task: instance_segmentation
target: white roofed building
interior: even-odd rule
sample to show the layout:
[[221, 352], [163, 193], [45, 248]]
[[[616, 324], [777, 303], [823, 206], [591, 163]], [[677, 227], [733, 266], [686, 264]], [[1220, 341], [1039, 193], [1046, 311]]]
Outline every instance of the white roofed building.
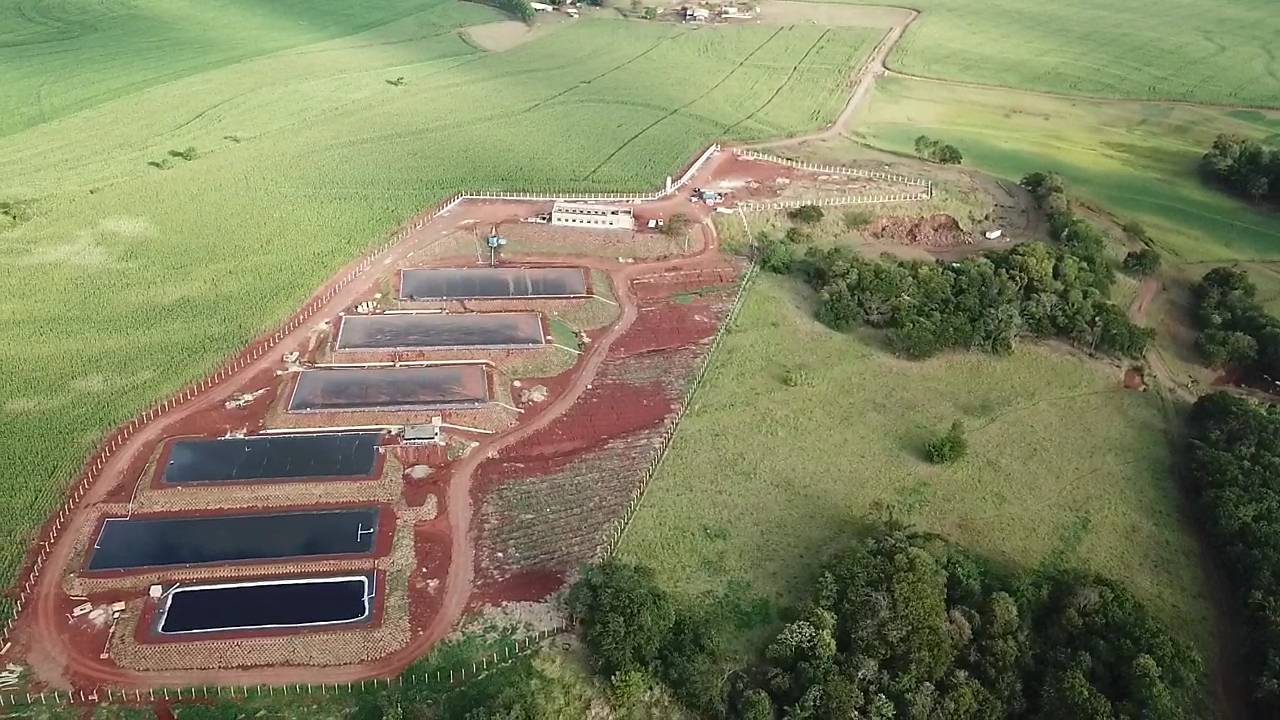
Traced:
[[575, 227], [588, 227], [618, 229], [635, 229], [635, 219], [631, 208], [624, 205], [611, 205], [582, 202], [558, 201], [554, 204], [551, 216], [551, 224], [555, 225]]

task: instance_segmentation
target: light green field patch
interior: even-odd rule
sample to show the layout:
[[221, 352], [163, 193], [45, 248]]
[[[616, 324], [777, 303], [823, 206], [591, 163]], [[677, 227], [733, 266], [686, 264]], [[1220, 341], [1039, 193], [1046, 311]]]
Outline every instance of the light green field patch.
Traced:
[[[870, 342], [828, 330], [812, 320], [809, 294], [791, 281], [765, 274], [751, 290], [738, 322], [728, 335], [623, 543], [622, 556], [653, 566], [667, 585], [693, 594], [739, 581], [783, 604], [800, 600], [824, 557], [847, 542], [876, 504], [890, 505], [922, 530], [939, 532], [1010, 569], [1027, 570], [1056, 556], [1097, 571], [1128, 586], [1174, 628], [1211, 655], [1211, 622], [1195, 544], [1181, 522], [1162, 410], [1155, 396], [1121, 389], [1120, 372], [1059, 351], [1026, 344], [1009, 358], [963, 352], [919, 363], [896, 359]], [[932, 466], [922, 459], [924, 443], [959, 418], [966, 424], [970, 455], [954, 466]], [[806, 381], [789, 388], [783, 377], [791, 370]]]
[[[885, 78], [878, 84], [869, 106], [864, 111], [858, 137], [873, 145], [909, 154], [915, 137], [924, 134], [944, 139], [962, 149], [966, 163], [1014, 181], [1030, 170], [1058, 171], [1070, 182], [1072, 195], [1089, 201], [1125, 220], [1137, 219], [1147, 227], [1159, 247], [1180, 262], [1280, 259], [1280, 215], [1255, 210], [1242, 201], [1204, 184], [1196, 173], [1199, 160], [1219, 132], [1234, 132], [1256, 136], [1257, 117], [1242, 122], [1233, 111], [1160, 104], [1070, 100], [1014, 91], [967, 88], [900, 78]], [[1280, 114], [1260, 114], [1263, 118], [1280, 118]]]
[[[1280, 55], [1273, 50], [1280, 32], [1280, 15], [1273, 0], [1134, 0], [1126, 3], [1112, 0], [916, 0], [909, 5], [923, 12], [888, 59], [890, 68], [913, 74], [1005, 86], [1112, 97], [1167, 99], [1276, 107], [1280, 102], [1275, 90], [1280, 83]], [[878, 4], [861, 0], [846, 0], [855, 4]]]

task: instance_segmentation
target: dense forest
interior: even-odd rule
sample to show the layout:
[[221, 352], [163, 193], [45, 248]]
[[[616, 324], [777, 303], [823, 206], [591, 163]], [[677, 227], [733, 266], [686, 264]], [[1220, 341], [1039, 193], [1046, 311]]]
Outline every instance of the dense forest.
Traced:
[[1280, 378], [1280, 320], [1266, 312], [1256, 298], [1257, 290], [1244, 271], [1227, 267], [1219, 267], [1209, 271], [1193, 289], [1196, 302], [1196, 316], [1201, 332], [1196, 346], [1208, 362], [1215, 366], [1232, 365], [1264, 378]]
[[948, 349], [979, 350], [994, 353], [1010, 353], [1019, 334], [1065, 338], [1083, 348], [1111, 355], [1141, 357], [1153, 333], [1130, 322], [1123, 310], [1107, 299], [1115, 274], [1105, 254], [1106, 238], [1095, 226], [1075, 216], [1058, 177], [1035, 172], [1022, 180], [1048, 214], [1056, 244], [1034, 242], [956, 262], [932, 262], [864, 259], [848, 248], [839, 247], [823, 250], [803, 246], [804, 233], [791, 231], [781, 237], [763, 236], [757, 240], [761, 265], [768, 271], [800, 274], [818, 293], [818, 319], [835, 329], [845, 329], [861, 324], [885, 330], [888, 343], [895, 352], [911, 358], [926, 358]]
[[1122, 587], [1098, 576], [1054, 567], [1020, 580], [1001, 577], [960, 547], [884, 522], [828, 565], [817, 581], [811, 598], [775, 636], [758, 663], [737, 669], [725, 664], [723, 623], [704, 621], [709, 611], [675, 599], [660, 589], [647, 569], [610, 561], [588, 570], [571, 592], [570, 607], [583, 621], [584, 639], [601, 674], [612, 679], [637, 674], [658, 679], [700, 717], [748, 720], [890, 719], [987, 720], [1022, 717], [1049, 720], [1173, 720], [1199, 717], [1202, 666], [1194, 652], [1173, 637]]
[[1220, 134], [1202, 159], [1201, 168], [1206, 177], [1234, 192], [1256, 200], [1267, 200], [1280, 203], [1280, 148], [1269, 148], [1253, 140], [1234, 135]]
[[1189, 421], [1186, 482], [1217, 551], [1233, 581], [1240, 608], [1247, 610], [1252, 645], [1246, 651], [1252, 675], [1256, 717], [1280, 717], [1280, 409], [1221, 392], [1202, 397], [1195, 405]]

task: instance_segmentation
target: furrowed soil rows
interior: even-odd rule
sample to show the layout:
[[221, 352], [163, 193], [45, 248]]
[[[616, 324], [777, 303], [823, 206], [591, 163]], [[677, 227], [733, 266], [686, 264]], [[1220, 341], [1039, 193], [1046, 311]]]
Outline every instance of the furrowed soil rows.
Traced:
[[[514, 599], [524, 591], [527, 577], [563, 576], [597, 555], [609, 531], [622, 516], [661, 445], [662, 438], [732, 300], [732, 291], [714, 290], [705, 296], [677, 296], [648, 278], [636, 278], [631, 287], [660, 295], [641, 302], [635, 323], [616, 342], [592, 384], [572, 410], [541, 431], [480, 466], [477, 480], [480, 514], [477, 562], [477, 587], [488, 602]], [[734, 267], [700, 270], [685, 278], [673, 272], [675, 288], [708, 277], [720, 281], [736, 276]]]

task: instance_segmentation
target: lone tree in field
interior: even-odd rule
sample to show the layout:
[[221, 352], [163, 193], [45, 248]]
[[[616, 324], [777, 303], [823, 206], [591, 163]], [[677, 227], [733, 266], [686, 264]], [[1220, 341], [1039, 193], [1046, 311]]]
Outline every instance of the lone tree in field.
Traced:
[[917, 137], [914, 143], [915, 153], [922, 158], [940, 164], [960, 164], [963, 160], [962, 153], [953, 145], [944, 143], [935, 139], [922, 135]]
[[927, 460], [935, 464], [951, 464], [961, 459], [966, 455], [968, 447], [963, 424], [960, 420], [955, 420], [946, 433], [928, 442], [925, 447]]
[[793, 209], [788, 212], [788, 218], [795, 222], [806, 224], [814, 224], [821, 221], [825, 215], [824, 211], [818, 205], [806, 204]]
[[1122, 264], [1125, 271], [1132, 275], [1143, 277], [1153, 275], [1159, 268], [1162, 256], [1152, 248], [1145, 248], [1140, 250], [1130, 251], [1125, 257]]

